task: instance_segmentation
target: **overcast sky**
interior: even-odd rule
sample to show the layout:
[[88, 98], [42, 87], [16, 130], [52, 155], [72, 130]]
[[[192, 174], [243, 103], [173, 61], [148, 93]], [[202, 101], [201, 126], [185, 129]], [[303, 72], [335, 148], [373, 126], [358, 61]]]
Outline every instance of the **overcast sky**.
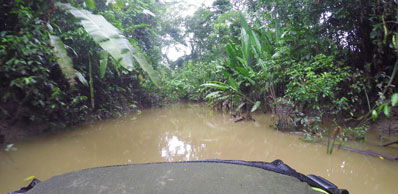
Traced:
[[[165, 0], [161, 0], [164, 2], [178, 2], [182, 4], [189, 4], [193, 6], [185, 6], [183, 7], [188, 7], [188, 9], [180, 10], [179, 12], [181, 16], [185, 17], [193, 14], [197, 9], [203, 5], [207, 7], [211, 6], [214, 0]], [[178, 59], [178, 58], [187, 54], [190, 52], [189, 48], [184, 46], [185, 45], [177, 45], [174, 47], [170, 47], [170, 48], [166, 50], [166, 49], [163, 50], [163, 54], [166, 54], [170, 60], [174, 61]]]
[[181, 14], [182, 16], [193, 15], [194, 11], [198, 8], [203, 4], [206, 6], [211, 6], [214, 0], [162, 0], [162, 2], [178, 2], [182, 4], [189, 4], [193, 6], [189, 9], [185, 10], [181, 10]]

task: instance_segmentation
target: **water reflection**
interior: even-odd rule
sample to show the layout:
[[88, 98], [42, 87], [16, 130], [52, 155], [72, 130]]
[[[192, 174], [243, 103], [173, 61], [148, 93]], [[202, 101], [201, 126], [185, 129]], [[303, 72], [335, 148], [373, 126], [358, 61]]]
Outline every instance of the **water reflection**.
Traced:
[[[86, 168], [132, 163], [141, 163], [171, 161], [200, 160], [213, 159], [265, 161], [269, 162], [280, 158], [298, 171], [307, 174], [315, 174], [327, 178], [332, 182], [355, 193], [387, 193], [398, 194], [398, 186], [396, 178], [398, 171], [398, 163], [340, 150], [336, 150], [332, 155], [327, 155], [325, 145], [305, 143], [296, 136], [285, 133], [280, 133], [269, 127], [274, 122], [269, 115], [259, 114], [253, 114], [257, 122], [242, 122], [236, 123], [231, 120], [230, 115], [211, 110], [207, 107], [194, 104], [178, 104], [159, 109], [144, 110], [141, 115], [132, 115], [122, 119], [110, 120], [84, 125], [80, 128], [56, 135], [42, 138], [23, 143], [17, 143], [18, 151], [8, 152], [0, 150], [0, 193], [6, 193], [26, 185], [25, 178], [33, 175], [42, 180], [49, 178], [55, 175]], [[367, 147], [357, 147], [362, 150]]]
[[175, 136], [169, 137], [171, 136], [166, 136], [164, 139], [165, 143], [166, 142], [164, 147], [162, 147], [161, 152], [161, 157], [167, 160], [168, 161], [174, 161], [175, 158], [180, 158], [182, 155], [182, 160], [191, 160], [192, 149], [191, 145], [186, 143], [186, 142], [180, 140]]

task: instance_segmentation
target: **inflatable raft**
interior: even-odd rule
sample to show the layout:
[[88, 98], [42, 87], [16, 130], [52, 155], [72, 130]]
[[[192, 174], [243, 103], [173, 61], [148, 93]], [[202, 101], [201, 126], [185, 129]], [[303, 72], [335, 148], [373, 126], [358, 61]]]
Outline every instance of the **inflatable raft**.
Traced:
[[101, 167], [82, 170], [59, 175], [42, 182], [35, 180], [28, 186], [10, 194], [56, 194], [100, 194], [98, 193], [109, 194], [134, 193], [134, 194], [149, 193], [173, 194], [186, 193], [193, 194], [226, 193], [231, 194], [236, 193], [287, 194], [291, 193], [306, 194], [348, 194], [348, 191], [339, 189], [335, 185], [320, 177], [313, 175], [306, 176], [297, 172], [279, 160], [270, 163], [260, 162], [233, 161], [217, 160], [207, 160], [205, 161], [194, 161], [182, 162], [160, 163], [138, 164]]

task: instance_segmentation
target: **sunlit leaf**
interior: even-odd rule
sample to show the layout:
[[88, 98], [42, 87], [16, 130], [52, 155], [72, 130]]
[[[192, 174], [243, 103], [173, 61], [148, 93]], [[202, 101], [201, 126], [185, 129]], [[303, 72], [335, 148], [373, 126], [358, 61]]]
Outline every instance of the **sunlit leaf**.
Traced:
[[246, 103], [242, 103], [236, 108], [235, 112], [239, 111]]
[[112, 4], [115, 8], [120, 9], [124, 8], [126, 5], [127, 1], [125, 0], [114, 0], [116, 1], [111, 1]]
[[202, 84], [202, 86], [208, 87], [216, 89], [224, 90], [228, 90], [230, 88], [224, 84], [210, 83], [205, 83], [207, 84]]
[[85, 5], [86, 3], [87, 8], [94, 10], [96, 10], [96, 4], [95, 0], [85, 0]]
[[253, 106], [251, 110], [251, 112], [253, 112], [257, 110], [261, 103], [261, 101], [257, 101]]
[[253, 41], [255, 44], [254, 43], [257, 53], [259, 53], [259, 55], [262, 51], [262, 47], [258, 37], [254, 31], [252, 31], [252, 35]]
[[398, 104], [398, 93], [394, 93], [391, 98], [391, 105], [393, 106], [397, 106]]
[[377, 119], [378, 115], [377, 111], [375, 110], [373, 110], [372, 113], [372, 119], [375, 120]]
[[386, 104], [383, 104], [379, 106], [378, 111], [384, 110], [383, 109], [385, 105]]
[[220, 96], [220, 91], [214, 91], [216, 92], [212, 92], [208, 94], [205, 98], [215, 98], [219, 96]]
[[107, 68], [108, 60], [108, 56], [110, 55], [106, 52], [102, 51], [100, 54], [100, 78], [104, 78], [105, 73]]
[[243, 58], [242, 64], [247, 65], [247, 66], [250, 65], [250, 54], [251, 44], [250, 38], [245, 29], [243, 27], [241, 30], [241, 43]]
[[333, 148], [334, 146], [331, 142], [328, 147], [327, 154], [332, 154]]
[[391, 114], [390, 116], [391, 111], [390, 107], [387, 105], [385, 105], [383, 111], [387, 118], [390, 118]]
[[83, 73], [81, 73], [77, 71], [76, 70], [75, 74], [78, 79], [83, 85], [88, 86], [88, 82], [87, 81], [82, 74]]

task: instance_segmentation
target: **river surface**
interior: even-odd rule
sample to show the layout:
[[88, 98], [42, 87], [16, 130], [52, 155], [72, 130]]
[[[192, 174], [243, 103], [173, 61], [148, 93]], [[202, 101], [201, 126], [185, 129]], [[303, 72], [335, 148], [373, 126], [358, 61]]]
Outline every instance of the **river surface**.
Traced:
[[56, 175], [77, 170], [94, 167], [133, 163], [215, 159], [261, 161], [270, 162], [279, 158], [302, 174], [314, 174], [324, 177], [342, 188], [347, 188], [352, 194], [398, 194], [398, 162], [381, 159], [342, 150], [334, 150], [332, 155], [326, 155], [326, 145], [307, 143], [299, 140], [298, 136], [279, 132], [270, 127], [273, 122], [270, 115], [258, 114], [254, 115], [256, 122], [242, 122], [234, 123], [228, 114], [214, 111], [202, 105], [181, 103], [168, 106], [164, 108], [156, 108], [143, 110], [141, 115], [134, 114], [118, 119], [97, 122], [76, 127], [64, 132], [29, 139], [15, 144], [17, 151], [0, 151], [0, 193], [6, 193], [27, 185], [30, 181], [24, 181], [26, 177], [34, 176], [41, 180], [45, 180]]

